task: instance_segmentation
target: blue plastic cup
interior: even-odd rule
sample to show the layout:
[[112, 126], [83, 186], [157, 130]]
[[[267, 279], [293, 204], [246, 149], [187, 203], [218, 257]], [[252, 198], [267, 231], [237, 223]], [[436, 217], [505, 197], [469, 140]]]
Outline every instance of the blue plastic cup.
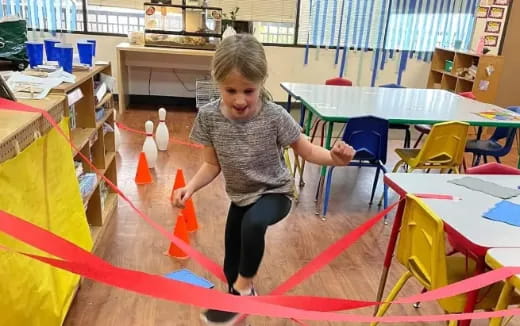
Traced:
[[58, 50], [55, 48], [56, 44], [60, 43], [60, 41], [55, 39], [45, 39], [44, 42], [45, 46], [46, 58], [47, 61], [58, 61], [59, 53], [58, 55]]
[[40, 42], [27, 41], [25, 43], [29, 60], [30, 67], [33, 68], [39, 65], [43, 65], [43, 44], [44, 43]]
[[78, 42], [77, 44], [79, 56], [79, 60], [81, 64], [86, 64], [90, 66], [92, 66], [93, 60], [93, 49], [94, 45], [92, 43], [86, 42]]
[[72, 73], [73, 51], [73, 46], [69, 44], [62, 44], [60, 43], [55, 46], [59, 53], [59, 59], [58, 57], [59, 66], [63, 68], [63, 70], [67, 72]]
[[92, 56], [95, 57], [96, 55], [96, 40], [88, 40], [86, 41], [93, 44], [93, 52]]

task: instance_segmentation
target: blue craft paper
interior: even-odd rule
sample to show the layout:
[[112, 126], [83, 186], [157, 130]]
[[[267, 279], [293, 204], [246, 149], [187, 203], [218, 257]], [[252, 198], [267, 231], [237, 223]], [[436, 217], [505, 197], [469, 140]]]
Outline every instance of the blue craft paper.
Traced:
[[520, 205], [505, 200], [498, 203], [491, 209], [482, 216], [489, 219], [506, 223], [515, 226], [520, 226]]
[[182, 269], [165, 275], [167, 278], [186, 283], [205, 288], [213, 288], [214, 284], [209, 281], [208, 280], [197, 275], [187, 269]]

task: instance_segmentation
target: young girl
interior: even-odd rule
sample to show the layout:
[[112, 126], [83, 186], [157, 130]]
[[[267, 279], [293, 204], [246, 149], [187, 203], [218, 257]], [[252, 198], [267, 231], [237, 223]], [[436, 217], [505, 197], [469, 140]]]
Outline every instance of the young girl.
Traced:
[[[204, 162], [196, 174], [185, 187], [174, 192], [174, 204], [183, 208], [186, 200], [197, 191], [211, 182], [222, 170], [226, 184], [226, 191], [231, 200], [226, 224], [224, 270], [229, 286], [229, 292], [236, 295], [256, 295], [252, 282], [261, 262], [264, 251], [264, 239], [267, 227], [280, 221], [289, 213], [293, 191], [293, 179], [284, 162], [282, 151], [284, 147], [291, 146], [295, 152], [306, 160], [321, 165], [347, 165], [355, 154], [353, 148], [342, 142], [337, 142], [331, 151], [312, 144], [300, 132], [301, 128], [285, 109], [271, 101], [269, 94], [263, 86], [267, 76], [267, 60], [262, 46], [252, 35], [238, 35], [225, 38], [216, 51], [213, 61], [212, 74], [220, 89], [221, 99], [200, 108], [191, 133], [191, 139], [204, 145], [203, 154]], [[236, 313], [213, 310], [207, 310], [201, 316], [209, 325], [232, 325], [238, 317]]]

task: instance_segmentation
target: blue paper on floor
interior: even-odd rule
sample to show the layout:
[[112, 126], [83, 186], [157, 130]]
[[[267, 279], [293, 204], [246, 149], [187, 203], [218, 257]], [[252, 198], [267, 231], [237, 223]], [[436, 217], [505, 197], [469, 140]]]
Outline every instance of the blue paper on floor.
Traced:
[[489, 219], [506, 223], [515, 226], [520, 226], [520, 205], [507, 201], [502, 201], [498, 203], [491, 209], [482, 216]]
[[189, 270], [187, 269], [182, 269], [165, 275], [167, 278], [186, 283], [206, 288], [213, 288], [214, 286], [215, 285], [206, 279], [195, 274]]

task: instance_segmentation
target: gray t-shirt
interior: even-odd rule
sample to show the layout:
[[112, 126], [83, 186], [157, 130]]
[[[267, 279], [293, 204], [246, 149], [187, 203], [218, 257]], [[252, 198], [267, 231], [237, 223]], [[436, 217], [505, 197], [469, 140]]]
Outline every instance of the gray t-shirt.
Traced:
[[200, 108], [190, 136], [194, 141], [214, 148], [226, 182], [226, 191], [232, 202], [239, 206], [244, 206], [254, 203], [264, 194], [271, 193], [278, 193], [292, 196], [294, 183], [292, 176], [285, 164], [283, 157], [283, 148], [293, 143], [300, 137], [300, 127], [287, 111], [279, 105], [271, 102], [265, 103], [256, 116], [246, 121], [237, 121], [226, 118], [220, 111], [220, 99]]

